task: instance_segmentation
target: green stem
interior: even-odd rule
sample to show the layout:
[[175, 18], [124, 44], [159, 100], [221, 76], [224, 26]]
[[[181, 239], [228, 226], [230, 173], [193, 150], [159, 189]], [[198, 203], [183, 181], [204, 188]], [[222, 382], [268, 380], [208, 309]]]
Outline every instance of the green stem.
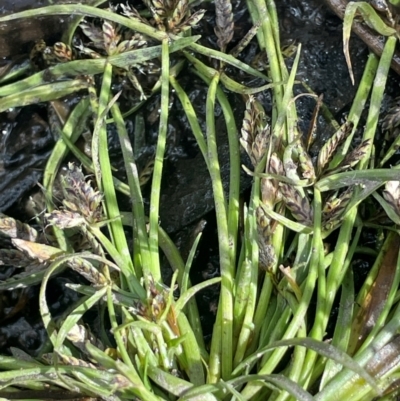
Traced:
[[232, 347], [233, 325], [233, 296], [232, 292], [233, 286], [233, 274], [234, 266], [232, 266], [230, 257], [229, 238], [226, 204], [224, 194], [218, 157], [215, 126], [215, 100], [219, 78], [219, 74], [215, 74], [210, 85], [207, 97], [206, 108], [207, 130], [208, 157], [214, 197], [217, 220], [218, 237], [220, 257], [221, 283], [221, 292], [219, 304], [220, 314], [220, 320], [215, 323], [220, 326], [221, 336], [217, 338], [214, 334], [211, 342], [221, 342], [221, 366], [217, 366], [212, 363], [215, 359], [210, 356], [210, 371], [209, 382], [216, 382], [219, 377], [218, 371], [221, 371], [221, 377], [225, 380], [229, 379], [232, 371], [233, 353]]
[[168, 122], [169, 88], [169, 50], [168, 39], [162, 40], [162, 60], [161, 109], [159, 130], [153, 175], [151, 190], [150, 206], [149, 221], [150, 219], [149, 238], [149, 246], [152, 262], [149, 266], [144, 266], [144, 270], [148, 267], [148, 273], [152, 275], [155, 281], [161, 281], [161, 276], [158, 243], [158, 228], [161, 182], [164, 157], [166, 145]]

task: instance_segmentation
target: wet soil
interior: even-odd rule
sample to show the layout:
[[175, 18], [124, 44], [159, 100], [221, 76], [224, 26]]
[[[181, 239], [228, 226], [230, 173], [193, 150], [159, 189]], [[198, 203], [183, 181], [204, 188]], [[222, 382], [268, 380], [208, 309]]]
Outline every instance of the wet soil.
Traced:
[[[187, 248], [188, 226], [203, 217], [206, 221], [206, 228], [193, 269], [193, 281], [197, 282], [218, 274], [217, 243], [211, 184], [207, 171], [179, 102], [176, 98], [171, 97], [171, 104], [166, 165], [161, 196], [160, 224], [170, 233], [175, 233], [175, 240], [180, 243], [181, 249]], [[351, 84], [342, 49], [342, 22], [321, 0], [287, 0], [277, 2], [281, 25], [282, 44], [302, 43], [302, 54], [297, 79], [304, 82], [318, 95], [323, 94], [325, 103], [339, 121], [345, 117], [356, 90]], [[2, 156], [0, 167], [0, 210], [19, 219], [23, 214], [21, 207], [35, 185], [41, 178], [42, 170], [54, 142], [48, 126], [46, 108], [42, 105], [5, 113], [0, 116], [1, 133], [0, 152]], [[1, 322], [0, 337], [0, 352], [6, 352], [11, 345], [33, 353], [45, 338], [39, 317], [30, 310], [22, 308], [20, 312]], [[0, 32], [7, 32], [9, 47], [3, 47], [0, 41], [0, 49], [6, 49], [4, 56], [12, 56], [28, 49], [34, 38], [45, 38], [49, 41], [60, 38], [60, 21], [55, 21], [53, 25], [33, 20], [27, 25], [0, 27]], [[204, 107], [207, 87], [187, 69], [179, 81], [193, 102], [203, 129], [205, 118]], [[150, 117], [159, 103], [159, 95], [154, 95], [143, 110], [146, 127], [146, 147], [140, 154], [154, 154], [158, 125]], [[211, 332], [218, 292], [213, 288], [202, 292], [198, 298], [206, 335]], [[222, 174], [226, 185], [229, 172], [227, 144], [224, 119], [217, 107], [216, 116]], [[368, 47], [355, 36], [351, 41], [351, 54], [356, 81], [360, 78], [368, 53]], [[233, 1], [236, 29], [232, 47], [250, 27], [248, 16], [245, 12], [245, 1]], [[305, 134], [308, 130], [315, 103], [312, 98], [302, 97], [297, 101], [300, 128]], [[66, 291], [65, 281], [72, 278], [58, 277], [52, 284], [62, 295], [50, 301], [54, 312], [59, 305], [66, 305], [74, 300], [70, 292]], [[199, 27], [197, 32], [203, 35], [202, 40], [210, 44], [216, 41], [213, 31], [214, 21], [212, 4], [203, 4], [211, 13]], [[321, 115], [318, 120], [317, 139], [313, 147], [314, 154], [332, 133], [331, 128]], [[15, 293], [14, 300], [5, 300], [7, 309], [13, 308], [21, 297], [25, 297], [28, 304], [37, 304], [37, 289]], [[240, 129], [244, 105], [240, 96], [228, 94]], [[124, 178], [123, 166], [117, 162], [121, 159], [119, 147], [113, 144], [113, 133], [109, 131], [111, 151], [121, 178]], [[251, 62], [258, 52], [254, 41], [241, 56], [244, 61]], [[269, 91], [256, 96], [268, 112], [271, 108], [271, 97]], [[400, 85], [395, 76], [391, 81], [389, 92], [395, 93]], [[243, 174], [240, 181], [244, 192], [251, 182], [250, 178]], [[134, 120], [128, 122], [132, 139], [134, 135]], [[306, 92], [302, 85], [296, 85], [296, 93]], [[2, 7], [7, 11], [11, 10], [11, 3], [5, 2]], [[233, 78], [241, 77], [237, 71], [229, 71]], [[28, 9], [33, 2], [25, 1], [23, 6]], [[122, 203], [129, 206], [129, 200], [123, 198]], [[289, 67], [292, 62], [290, 57], [287, 61]]]

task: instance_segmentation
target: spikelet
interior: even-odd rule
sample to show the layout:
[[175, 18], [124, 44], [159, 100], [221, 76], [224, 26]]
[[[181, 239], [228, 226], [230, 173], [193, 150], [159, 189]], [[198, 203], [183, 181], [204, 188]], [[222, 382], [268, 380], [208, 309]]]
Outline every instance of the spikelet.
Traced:
[[124, 40], [118, 44], [116, 53], [118, 54], [126, 52], [131, 50], [136, 49], [142, 48], [147, 46], [147, 42], [144, 38], [143, 35], [137, 33], [130, 38], [131, 39], [125, 40]]
[[130, 5], [129, 4], [125, 5], [121, 3], [120, 6], [122, 10], [122, 14], [138, 22], [140, 22], [147, 25], [150, 25], [149, 21], [141, 16], [139, 12], [133, 7]]
[[53, 46], [53, 53], [56, 59], [61, 63], [70, 61], [74, 59], [74, 56], [72, 48], [68, 45], [62, 42], [56, 42]]
[[256, 167], [264, 155], [268, 145], [270, 137], [270, 129], [268, 124], [266, 124], [266, 117], [261, 105], [257, 102], [253, 96], [250, 96], [246, 104], [246, 109], [242, 124], [240, 143], [249, 156], [254, 167]]
[[302, 177], [310, 180], [314, 180], [316, 176], [315, 175], [314, 167], [311, 159], [308, 153], [305, 149], [301, 141], [298, 141], [297, 144], [296, 148], [298, 157], [299, 166], [302, 172]]
[[55, 65], [59, 63], [70, 61], [70, 58], [72, 58], [72, 52], [69, 47], [61, 42], [58, 42], [55, 49], [54, 46], [46, 46], [42, 53], [42, 58], [46, 66], [50, 66]]
[[48, 224], [56, 226], [61, 229], [65, 229], [77, 227], [80, 227], [86, 223], [86, 220], [82, 217], [80, 213], [74, 212], [67, 210], [59, 211], [61, 210], [55, 210], [45, 215]]
[[290, 211], [295, 219], [299, 222], [306, 226], [311, 227], [313, 223], [313, 214], [311, 205], [307, 197], [300, 194], [296, 188], [292, 186], [285, 183], [280, 184], [280, 191], [286, 206]]
[[82, 30], [82, 31], [91, 41], [91, 45], [96, 48], [99, 49], [105, 50], [104, 43], [104, 38], [102, 30], [94, 25], [95, 24], [90, 24], [84, 21], [79, 24], [79, 26]]
[[338, 167], [341, 171], [349, 169], [355, 167], [365, 156], [368, 152], [371, 146], [372, 140], [368, 139], [362, 142], [362, 143], [349, 153], [347, 154], [345, 158], [342, 162]]
[[322, 212], [322, 225], [324, 230], [328, 231], [332, 230], [338, 226], [344, 217], [344, 213], [351, 200], [354, 191], [354, 187], [349, 187], [343, 192], [338, 196], [337, 193], [334, 194], [325, 201]]
[[[34, 261], [33, 259], [28, 257], [25, 253], [17, 249], [0, 249], [0, 266], [11, 266], [15, 268], [26, 268], [30, 266]], [[36, 265], [40, 266], [41, 264]]]
[[117, 47], [119, 42], [121, 38], [121, 36], [117, 31], [114, 24], [110, 22], [106, 21], [104, 21], [102, 27], [103, 34], [104, 50], [105, 48], [107, 54], [109, 55], [113, 55], [117, 53]]
[[[279, 183], [277, 180], [262, 178], [261, 181], [261, 199], [264, 204], [272, 208], [274, 204], [281, 200], [281, 194], [279, 190]], [[284, 176], [284, 170], [282, 161], [279, 158], [276, 153], [273, 153], [270, 158], [269, 163], [269, 167], [266, 166], [266, 171], [272, 174], [277, 175]]]
[[81, 214], [89, 224], [96, 223], [102, 220], [102, 208], [101, 204], [102, 200], [102, 195], [91, 187], [90, 180], [86, 181], [81, 169], [76, 166], [72, 163], [69, 162], [67, 174], [61, 177], [62, 187], [64, 195], [63, 204], [66, 210], [67, 210]]
[[134, 304], [134, 308], [132, 308], [132, 312], [136, 315], [140, 316], [150, 321], [158, 323], [165, 314], [167, 306], [169, 306], [169, 308], [165, 317], [172, 331], [178, 336], [180, 335], [179, 328], [177, 322], [177, 316], [174, 308], [174, 304], [168, 305], [168, 299], [172, 290], [161, 284], [156, 284], [153, 278], [151, 276], [148, 280], [147, 295], [146, 303], [139, 301]]
[[68, 260], [68, 265], [75, 271], [79, 273], [86, 279], [91, 283], [96, 286], [102, 286], [108, 283], [103, 274], [98, 271], [91, 263], [84, 259], [80, 257], [76, 256]]
[[229, 44], [233, 37], [234, 31], [234, 25], [232, 9], [232, 5], [230, 0], [215, 0], [216, 14], [216, 27], [213, 29], [218, 39], [217, 43], [223, 53], [226, 49], [226, 46]]
[[385, 186], [385, 188], [383, 192], [383, 196], [384, 198], [389, 204], [397, 215], [400, 217], [400, 181], [388, 181]]
[[369, 151], [372, 141], [369, 139], [364, 141], [354, 149], [348, 153], [341, 163], [335, 168], [326, 172], [326, 175], [334, 174], [348, 170], [356, 166], [365, 156]]
[[75, 324], [69, 331], [67, 335], [67, 339], [71, 341], [82, 353], [87, 354], [86, 343], [87, 341], [94, 345], [101, 350], [106, 349], [99, 339], [93, 335], [88, 327], [80, 324]]
[[178, 25], [175, 25], [173, 32], [176, 34], [182, 32], [183, 32], [193, 27], [195, 27], [204, 16], [204, 15], [206, 11], [207, 10], [201, 9], [194, 13]]
[[396, 98], [393, 107], [390, 108], [386, 115], [383, 119], [382, 124], [382, 130], [387, 132], [389, 133], [389, 137], [393, 137], [397, 136], [400, 132], [400, 98]]
[[188, 12], [188, 1], [186, 0], [178, 0], [174, 8], [173, 9], [172, 16], [171, 18], [167, 18], [167, 30], [173, 32], [174, 32], [176, 26], [177, 27], [178, 27], [180, 23], [184, 20]]
[[253, 26], [240, 41], [240, 42], [228, 53], [234, 57], [237, 57], [247, 46], [253, 38], [256, 35], [261, 24], [260, 22], [255, 23]]
[[340, 145], [347, 137], [351, 132], [354, 124], [348, 121], [344, 124], [341, 127], [327, 142], [322, 148], [319, 154], [318, 158], [317, 167], [318, 175], [320, 175], [326, 168], [329, 164], [333, 157], [337, 149]]
[[276, 256], [274, 248], [271, 242], [271, 237], [273, 233], [273, 226], [271, 223], [271, 221], [265, 213], [263, 209], [259, 206], [256, 210], [257, 234], [258, 232], [257, 240], [259, 251], [259, 265], [261, 269], [265, 270], [269, 270], [276, 262]]
[[133, 86], [140, 94], [140, 100], [146, 100], [147, 98], [144, 92], [142, 87], [132, 69], [131, 68], [127, 70], [127, 76], [129, 80]]
[[246, 107], [244, 117], [242, 123], [240, 143], [245, 150], [249, 157], [252, 158], [252, 144], [254, 140], [255, 132], [255, 126], [256, 120], [255, 111], [251, 104], [254, 102], [254, 97], [250, 96], [246, 103]]
[[17, 238], [22, 239], [33, 242], [37, 242], [39, 239], [39, 233], [33, 228], [27, 224], [21, 222], [15, 219], [4, 215], [0, 215], [0, 237], [13, 238]]
[[155, 162], [154, 158], [153, 160], [150, 160], [145, 166], [142, 171], [141, 170], [139, 176], [139, 180], [140, 186], [141, 186], [145, 185], [150, 179], [153, 173]]

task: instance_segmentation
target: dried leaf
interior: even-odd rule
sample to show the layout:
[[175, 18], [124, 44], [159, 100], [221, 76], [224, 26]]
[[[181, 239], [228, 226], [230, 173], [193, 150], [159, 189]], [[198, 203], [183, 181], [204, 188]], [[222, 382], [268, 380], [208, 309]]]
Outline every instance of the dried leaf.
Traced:
[[36, 243], [15, 238], [16, 239], [12, 239], [12, 242], [15, 247], [26, 254], [27, 256], [40, 262], [45, 262], [53, 260], [56, 257], [65, 253], [61, 249], [53, 247], [48, 245]]
[[76, 366], [89, 368], [94, 369], [98, 369], [95, 365], [89, 362], [76, 358], [72, 356], [68, 356], [63, 354], [58, 354], [60, 359], [60, 362], [65, 365]]
[[386, 300], [389, 295], [396, 273], [400, 243], [400, 236], [394, 233], [387, 238], [384, 247], [386, 252], [382, 258], [376, 259], [380, 261], [379, 270], [375, 278], [374, 282], [370, 284], [368, 291], [364, 296], [361, 304], [353, 322], [351, 333], [351, 338], [349, 348], [350, 355], [353, 355], [374, 327], [376, 324], [386, 304]]

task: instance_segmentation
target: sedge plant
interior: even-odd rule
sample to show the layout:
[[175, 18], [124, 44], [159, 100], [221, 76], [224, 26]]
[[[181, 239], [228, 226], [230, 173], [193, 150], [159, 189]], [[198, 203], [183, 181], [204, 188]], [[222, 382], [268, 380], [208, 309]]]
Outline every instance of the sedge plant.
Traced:
[[[59, 129], [59, 138], [48, 161], [42, 184], [46, 194], [46, 238], [27, 224], [2, 215], [0, 232], [9, 239], [10, 249], [1, 250], [2, 264], [13, 263], [26, 270], [0, 283], [2, 291], [40, 284], [39, 310], [49, 339], [34, 357], [14, 348], [11, 356], [0, 355], [0, 398], [44, 399], [46, 394], [66, 394], [108, 400], [311, 400], [360, 400], [387, 399], [399, 383], [399, 253], [400, 193], [398, 167], [384, 168], [395, 152], [394, 146], [379, 157], [375, 154], [374, 141], [386, 81], [397, 40], [396, 30], [377, 14], [363, 13], [372, 27], [388, 37], [380, 59], [370, 54], [347, 120], [324, 144], [315, 162], [310, 157], [297, 126], [296, 97], [292, 94], [302, 50], [299, 45], [289, 71], [280, 48], [278, 17], [274, 0], [257, 0], [246, 5], [255, 25], [231, 53], [226, 52], [235, 32], [231, 1], [216, 0], [216, 32], [218, 50], [199, 44], [200, 37], [190, 32], [204, 15], [203, 9], [190, 13], [188, 3], [147, 2], [145, 14], [125, 5], [107, 10], [87, 5], [63, 5], [51, 6], [2, 17], [0, 22], [40, 15], [76, 15], [101, 19], [101, 28], [88, 22], [74, 23], [65, 36], [67, 42], [48, 49], [58, 62], [47, 64], [46, 69], [14, 81], [5, 77], [0, 88], [0, 110], [59, 99], [71, 93], [85, 93]], [[220, 276], [192, 286], [189, 272], [201, 235], [195, 240], [186, 262], [159, 222], [160, 192], [168, 129], [170, 97], [172, 90], [183, 109], [211, 177], [217, 224]], [[160, 92], [159, 126], [148, 214], [144, 206], [141, 175], [126, 127], [126, 116], [137, 113], [149, 97]], [[58, 319], [52, 317], [46, 296], [49, 279], [69, 267], [84, 277], [87, 284], [66, 284], [82, 297]], [[195, 294], [216, 283], [220, 286], [218, 306], [210, 344], [205, 344]], [[185, 66], [208, 88], [205, 103], [205, 132], [179, 74]], [[221, 109], [229, 146], [230, 177], [228, 191], [223, 186], [216, 121], [216, 105]], [[115, 124], [128, 180], [124, 183], [114, 176], [107, 141], [107, 125]], [[262, 73], [238, 59], [239, 54], [254, 36], [269, 60]], [[120, 93], [113, 93], [113, 78], [123, 72], [137, 93], [137, 102], [128, 110], [121, 109]], [[366, 253], [376, 260], [357, 295], [352, 267], [355, 255]], [[160, 63], [158, 79], [149, 93], [145, 92], [135, 71], [150, 69], [155, 59]], [[367, 250], [360, 245], [362, 231], [373, 228], [385, 237], [379, 249]], [[363, 207], [374, 201], [393, 223], [384, 225], [364, 218]], [[71, 152], [80, 164], [68, 162], [65, 174], [60, 178], [63, 196], [59, 205], [51, 197], [59, 169]], [[264, 81], [260, 87], [245, 86], [228, 76], [229, 66]], [[242, 168], [253, 178], [250, 196], [243, 205], [240, 201], [240, 172]], [[92, 43], [77, 45], [83, 59], [72, 58], [72, 39], [78, 26]], [[228, 93], [240, 94], [244, 108], [242, 126], [238, 126]], [[91, 158], [74, 145], [89, 124], [91, 128]], [[274, 100], [271, 116], [267, 116], [256, 94], [271, 89]], [[84, 324], [85, 312], [96, 307], [100, 330], [94, 331]], [[160, 253], [166, 256], [173, 272], [171, 282], [164, 284], [160, 264]], [[345, 20], [345, 50], [356, 5], [350, 4]], [[352, 148], [354, 136], [359, 135], [362, 113], [368, 106], [368, 115], [359, 145]], [[131, 210], [120, 210], [116, 192], [131, 198]], [[326, 334], [338, 296], [340, 307], [332, 333]], [[241, 155], [246, 152], [249, 162], [243, 167]], [[133, 247], [128, 246], [127, 229], [133, 239]]]

